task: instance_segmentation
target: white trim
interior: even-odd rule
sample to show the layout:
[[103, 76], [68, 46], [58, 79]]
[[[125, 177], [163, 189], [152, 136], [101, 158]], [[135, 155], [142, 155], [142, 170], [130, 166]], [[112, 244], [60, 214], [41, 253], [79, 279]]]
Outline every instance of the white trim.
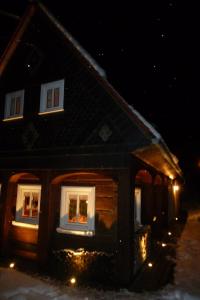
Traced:
[[[39, 114], [46, 113], [50, 113], [55, 112], [62, 111], [64, 107], [64, 79], [60, 80], [54, 81], [53, 82], [45, 83], [41, 85], [40, 102], [40, 109]], [[55, 90], [53, 89], [59, 88], [59, 105], [55, 107], [53, 107], [47, 108], [46, 102], [47, 100], [47, 91], [50, 89]]]
[[24, 223], [16, 221], [12, 221], [12, 225], [15, 226], [27, 228], [38, 229], [39, 227], [39, 225], [37, 224], [32, 224]]
[[[67, 186], [62, 186], [61, 189], [61, 196], [60, 217], [60, 223], [59, 228], [63, 231], [64, 229], [64, 233], [78, 234], [83, 235], [91, 235], [91, 232], [94, 232], [95, 228], [95, 187]], [[68, 222], [69, 199], [69, 197], [70, 193], [71, 194], [82, 195], [86, 195], [88, 196], [87, 217], [87, 223], [77, 223], [79, 222], [74, 223]], [[78, 207], [77, 205], [77, 209], [78, 211]], [[88, 232], [89, 234], [86, 233]]]
[[51, 111], [39, 112], [38, 115], [45, 115], [55, 113], [64, 111], [64, 109], [59, 109], [55, 110], [55, 109]]
[[[19, 184], [18, 186], [17, 193], [16, 212], [16, 216], [15, 221], [19, 223], [35, 225], [37, 225], [39, 222], [40, 202], [41, 194], [41, 185], [34, 185]], [[32, 217], [26, 217], [22, 216], [23, 202], [23, 196], [25, 192], [38, 192], [39, 194], [38, 212], [38, 216], [36, 218]]]
[[[17, 90], [19, 91], [10, 92], [12, 93], [7, 93], [5, 96], [5, 102], [4, 117], [4, 121], [7, 120], [12, 120], [16, 119], [21, 118], [23, 117], [24, 99], [24, 90]], [[10, 115], [11, 101], [12, 98], [15, 98], [18, 97], [20, 98], [20, 112], [16, 114], [15, 112], [13, 115]]]
[[94, 231], [84, 231], [72, 230], [64, 229], [60, 227], [57, 227], [56, 230], [58, 233], [67, 234], [77, 235], [86, 236], [92, 236], [90, 237], [94, 236], [95, 232], [94, 234]]

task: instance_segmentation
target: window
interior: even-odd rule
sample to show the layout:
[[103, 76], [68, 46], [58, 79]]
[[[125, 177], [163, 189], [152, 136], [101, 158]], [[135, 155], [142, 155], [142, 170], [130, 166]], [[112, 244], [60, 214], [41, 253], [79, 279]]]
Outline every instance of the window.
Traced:
[[69, 233], [81, 235], [94, 235], [95, 219], [94, 221], [95, 213], [95, 187], [71, 187], [63, 186], [61, 189], [61, 198], [60, 221], [60, 228], [56, 229], [59, 232]]
[[18, 185], [17, 197], [16, 210], [16, 222], [14, 222], [14, 225], [18, 225], [15, 223], [19, 222], [27, 224], [37, 225], [39, 222], [40, 199], [41, 193], [41, 186], [39, 185], [20, 185], [22, 184]]
[[134, 211], [135, 227], [137, 230], [137, 227], [141, 225], [141, 188], [135, 188], [134, 197]]
[[44, 84], [41, 85], [40, 105], [40, 114], [50, 113], [53, 112], [61, 111], [63, 110], [64, 98], [64, 80], [60, 80], [56, 81]]
[[15, 119], [24, 117], [23, 116], [24, 97], [24, 90], [21, 90], [6, 94], [5, 101], [5, 111], [4, 120]]

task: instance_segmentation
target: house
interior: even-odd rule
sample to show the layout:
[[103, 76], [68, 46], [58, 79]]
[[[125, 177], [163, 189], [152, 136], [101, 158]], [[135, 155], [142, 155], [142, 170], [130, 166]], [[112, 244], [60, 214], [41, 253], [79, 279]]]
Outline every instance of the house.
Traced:
[[0, 247], [2, 255], [7, 253], [22, 256], [44, 265], [48, 262], [51, 250], [84, 248], [89, 251], [103, 251], [116, 254], [115, 274], [119, 283], [127, 284], [148, 257], [148, 242], [153, 222], [157, 222], [158, 227], [167, 225], [178, 215], [179, 203], [178, 185], [181, 181], [182, 174], [176, 158], [170, 151], [160, 135], [133, 107], [129, 106], [126, 102], [106, 80], [104, 72], [79, 44], [40, 2], [33, 2], [28, 7], [0, 60], [0, 179], [1, 189], [0, 212]]

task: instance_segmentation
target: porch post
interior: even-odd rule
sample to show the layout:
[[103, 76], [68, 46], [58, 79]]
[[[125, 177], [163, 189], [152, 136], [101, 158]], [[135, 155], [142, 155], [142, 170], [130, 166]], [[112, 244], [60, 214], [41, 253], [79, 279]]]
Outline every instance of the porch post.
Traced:
[[41, 193], [40, 213], [39, 222], [38, 237], [37, 256], [39, 264], [44, 267], [46, 262], [47, 262], [49, 250], [50, 236], [50, 201], [49, 197], [50, 193], [50, 179], [49, 172], [47, 171], [42, 174], [41, 179], [42, 188]]
[[117, 273], [117, 279], [121, 284], [126, 285], [130, 283], [131, 278], [133, 271], [134, 262], [133, 251], [133, 231], [134, 227], [133, 216], [133, 205], [132, 192], [133, 188], [131, 185], [131, 177], [130, 170], [121, 170], [119, 174], [118, 199], [118, 238]]
[[3, 179], [2, 184], [1, 196], [0, 205], [0, 212], [1, 216], [0, 223], [0, 254], [5, 255], [9, 254], [8, 247], [8, 238], [9, 228], [11, 224], [13, 217], [13, 207], [11, 206], [13, 194], [13, 190], [17, 187], [15, 182], [9, 182], [9, 176], [5, 176]]

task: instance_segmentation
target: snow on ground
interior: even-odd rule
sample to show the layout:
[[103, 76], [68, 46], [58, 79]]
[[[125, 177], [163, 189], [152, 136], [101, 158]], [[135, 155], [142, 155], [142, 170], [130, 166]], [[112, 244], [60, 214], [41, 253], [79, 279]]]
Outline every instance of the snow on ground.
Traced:
[[127, 290], [122, 290], [118, 292], [112, 291], [101, 291], [89, 288], [67, 287], [55, 285], [52, 281], [33, 277], [13, 269], [0, 268], [0, 300], [72, 300], [88, 300], [101, 299], [107, 300], [114, 299], [119, 300], [123, 299], [144, 300], [196, 300], [200, 299], [200, 227], [200, 209], [190, 211], [186, 225], [178, 242], [175, 273], [175, 284], [166, 287], [159, 291], [136, 294]]

